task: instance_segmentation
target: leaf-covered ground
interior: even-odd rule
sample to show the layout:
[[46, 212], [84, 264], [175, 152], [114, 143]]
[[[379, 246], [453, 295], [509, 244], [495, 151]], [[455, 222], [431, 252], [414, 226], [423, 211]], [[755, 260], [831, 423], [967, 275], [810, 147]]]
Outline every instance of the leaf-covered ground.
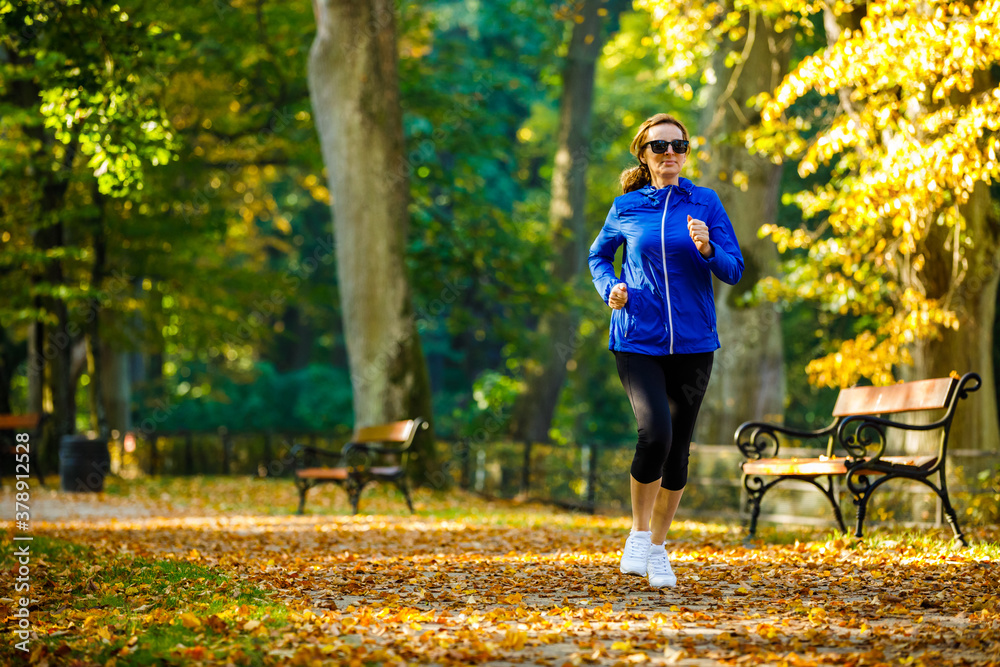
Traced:
[[[306, 517], [293, 516], [296, 496], [290, 481], [196, 478], [113, 483], [107, 494], [84, 495], [32, 490], [32, 654], [16, 651], [11, 619], [6, 620], [0, 662], [65, 665], [231, 664], [236, 665], [508, 664], [849, 665], [1000, 665], [1000, 528], [970, 529], [972, 547], [964, 549], [948, 541], [946, 532], [891, 532], [883, 526], [862, 542], [825, 532], [767, 530], [748, 549], [739, 526], [681, 522], [668, 544], [680, 583], [676, 589], [651, 590], [644, 579], [619, 574], [616, 567], [629, 522], [623, 517], [590, 517], [541, 507], [487, 502], [463, 494], [417, 494], [418, 515], [410, 516], [394, 491], [367, 490], [361, 510], [378, 514], [350, 517], [343, 492], [335, 487], [312, 490]], [[9, 530], [3, 540], [3, 567], [9, 574], [3, 616], [12, 614], [14, 562]], [[2, 497], [5, 506], [14, 507], [8, 483]]]

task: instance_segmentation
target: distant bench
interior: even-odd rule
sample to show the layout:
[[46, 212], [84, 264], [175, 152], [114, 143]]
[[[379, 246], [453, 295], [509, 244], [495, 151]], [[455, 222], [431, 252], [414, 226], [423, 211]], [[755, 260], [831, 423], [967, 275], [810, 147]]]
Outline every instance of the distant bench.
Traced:
[[[295, 480], [299, 493], [298, 515], [304, 513], [306, 495], [311, 488], [321, 483], [330, 482], [343, 486], [348, 493], [353, 510], [357, 515], [360, 496], [364, 487], [373, 482], [391, 482], [401, 490], [411, 513], [414, 511], [406, 479], [406, 466], [410, 447], [417, 432], [428, 427], [428, 423], [419, 418], [357, 429], [349, 442], [338, 452], [307, 445], [295, 445], [292, 450]], [[328, 461], [334, 465], [323, 465], [323, 461]]]
[[[835, 479], [843, 477], [857, 509], [856, 536], [861, 537], [869, 499], [875, 490], [890, 479], [903, 478], [921, 482], [934, 491], [941, 500], [945, 515], [959, 542], [966, 545], [947, 491], [946, 476], [947, 448], [951, 423], [959, 401], [980, 388], [982, 379], [975, 373], [967, 373], [963, 376], [916, 381], [881, 387], [855, 387], [841, 390], [832, 414], [834, 421], [828, 427], [814, 431], [802, 431], [770, 423], [749, 422], [739, 426], [734, 441], [746, 458], [741, 464], [750, 513], [749, 536], [755, 535], [761, 502], [766, 492], [780, 482], [791, 480], [808, 482], [821, 491], [829, 501], [841, 530], [847, 532], [836, 496]], [[936, 451], [912, 455], [896, 450], [887, 455], [888, 434], [909, 432], [939, 431]], [[784, 458], [779, 456], [780, 436], [805, 440], [826, 439], [826, 454], [813, 458]], [[906, 424], [877, 416], [885, 414], [917, 413], [929, 410], [944, 410], [944, 415], [928, 424]]]
[[18, 455], [25, 453], [25, 448], [17, 449], [16, 434], [28, 432], [29, 436], [27, 451], [27, 470], [38, 478], [40, 485], [44, 487], [44, 478], [37, 459], [37, 453], [41, 443], [42, 426], [44, 419], [44, 415], [35, 413], [22, 415], [0, 414], [0, 476], [21, 474], [25, 468], [18, 469], [18, 465], [25, 466], [23, 462], [19, 464]]

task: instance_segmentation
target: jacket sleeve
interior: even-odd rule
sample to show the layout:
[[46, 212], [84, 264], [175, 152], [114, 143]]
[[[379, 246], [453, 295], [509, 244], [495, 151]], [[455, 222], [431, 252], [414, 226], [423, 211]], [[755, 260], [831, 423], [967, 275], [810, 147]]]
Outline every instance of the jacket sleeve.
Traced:
[[619, 282], [614, 270], [613, 262], [617, 249], [624, 241], [615, 204], [613, 204], [602, 228], [590, 248], [589, 257], [589, 265], [595, 287], [603, 300], [607, 303], [612, 287]]
[[717, 194], [711, 190], [713, 200], [709, 217], [706, 223], [709, 228], [710, 242], [714, 250], [714, 255], [706, 260], [710, 269], [719, 279], [728, 284], [734, 285], [741, 279], [744, 269], [744, 262], [735, 233], [729, 218]]

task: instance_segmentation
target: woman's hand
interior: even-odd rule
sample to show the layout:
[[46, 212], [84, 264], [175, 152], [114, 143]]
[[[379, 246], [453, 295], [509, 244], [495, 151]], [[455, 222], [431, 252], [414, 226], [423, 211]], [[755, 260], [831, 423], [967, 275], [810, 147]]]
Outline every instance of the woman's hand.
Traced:
[[620, 283], [613, 287], [609, 295], [608, 304], [613, 309], [620, 309], [624, 307], [628, 299], [627, 287], [625, 283]]
[[689, 234], [696, 247], [703, 257], [710, 258], [714, 255], [714, 250], [710, 242], [709, 234], [709, 230], [705, 222], [694, 218], [690, 215], [687, 216]]

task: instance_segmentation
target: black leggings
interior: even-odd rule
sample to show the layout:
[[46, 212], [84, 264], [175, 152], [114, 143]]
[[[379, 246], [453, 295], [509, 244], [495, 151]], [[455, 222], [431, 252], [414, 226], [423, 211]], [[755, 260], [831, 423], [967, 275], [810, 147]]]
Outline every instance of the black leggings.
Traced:
[[707, 388], [713, 364], [714, 352], [657, 356], [615, 351], [615, 355], [620, 379], [627, 393], [636, 418], [638, 429], [638, 440], [630, 474], [640, 483], [647, 484], [661, 479], [661, 486], [669, 490], [682, 490], [687, 483], [689, 451], [696, 419]]

